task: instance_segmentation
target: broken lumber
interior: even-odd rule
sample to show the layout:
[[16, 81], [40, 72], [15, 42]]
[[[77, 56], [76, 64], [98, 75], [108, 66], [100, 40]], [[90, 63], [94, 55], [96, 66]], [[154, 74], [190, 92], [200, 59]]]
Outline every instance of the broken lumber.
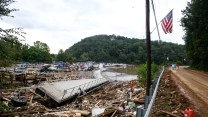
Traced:
[[171, 116], [172, 117], [180, 117], [167, 111], [161, 110], [161, 112]]
[[133, 102], [139, 104], [144, 104], [145, 100], [144, 102], [144, 99], [134, 98], [132, 99], [128, 99], [128, 102]]
[[115, 108], [111, 108], [111, 109], [105, 111], [105, 112], [98, 115], [97, 114], [98, 117], [109, 116], [117, 110]]
[[90, 114], [90, 112], [85, 110], [72, 110], [72, 112], [77, 113], [79, 113], [84, 116], [89, 116]]
[[1, 98], [6, 101], [12, 101], [10, 99], [3, 97]]
[[102, 101], [101, 99], [100, 101], [98, 101], [95, 105], [95, 107]]

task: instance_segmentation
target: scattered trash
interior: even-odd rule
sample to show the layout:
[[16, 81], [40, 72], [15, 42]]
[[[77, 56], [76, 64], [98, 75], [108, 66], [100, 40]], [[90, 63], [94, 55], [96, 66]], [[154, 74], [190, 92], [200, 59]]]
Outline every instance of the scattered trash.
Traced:
[[128, 107], [131, 109], [135, 107], [135, 103], [133, 102], [128, 102]]
[[195, 117], [195, 111], [193, 109], [189, 108], [187, 109], [185, 109], [184, 113], [184, 117]]
[[[159, 116], [157, 117], [164, 116], [179, 117], [183, 116], [186, 117], [183, 115], [188, 113], [188, 110], [185, 109], [188, 107], [194, 108], [194, 106], [192, 102], [185, 96], [181, 93], [180, 89], [174, 81], [173, 82], [172, 76], [170, 71], [166, 70], [161, 78], [160, 82], [159, 87], [155, 101], [155, 102], [153, 105], [153, 106], [150, 117], [152, 117]], [[201, 117], [200, 112], [199, 113], [198, 111], [197, 116]], [[185, 111], [185, 112], [183, 111], [184, 109]], [[190, 117], [189, 115], [188, 117]]]
[[104, 112], [105, 110], [105, 108], [93, 108], [92, 111], [92, 116], [96, 116]]
[[[34, 75], [35, 72], [27, 72], [27, 75], [23, 74], [20, 75], [16, 74], [16, 78], [18, 81], [14, 79], [13, 86], [18, 87], [13, 89], [0, 89], [1, 93], [0, 98], [8, 108], [4, 113], [0, 113], [0, 116], [41, 116], [45, 117], [50, 116], [61, 116], [65, 117], [74, 116], [112, 116], [130, 115], [134, 115], [136, 110], [135, 105], [139, 103], [143, 106], [144, 92], [141, 87], [138, 86], [138, 81], [133, 79], [131, 89], [132, 95], [130, 100], [126, 92], [128, 91], [130, 82], [128, 81], [123, 82], [119, 81], [115, 83], [113, 82], [110, 83], [92, 91], [83, 96], [64, 102], [57, 107], [52, 107], [55, 105], [54, 101], [51, 101], [49, 96], [45, 95], [37, 94], [35, 90], [37, 86], [40, 82], [54, 82], [62, 80], [75, 80], [79, 79], [88, 78], [92, 76], [92, 71], [79, 71], [79, 74], [77, 71], [63, 72], [59, 71], [52, 73], [43, 73]], [[79, 94], [85, 94], [83, 87], [79, 89]], [[29, 69], [28, 71], [33, 71]], [[135, 91], [132, 90], [135, 89]]]

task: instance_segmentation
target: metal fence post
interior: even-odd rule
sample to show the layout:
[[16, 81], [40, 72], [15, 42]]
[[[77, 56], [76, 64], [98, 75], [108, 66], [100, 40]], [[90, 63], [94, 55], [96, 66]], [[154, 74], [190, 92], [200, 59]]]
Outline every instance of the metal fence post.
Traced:
[[145, 97], [145, 101], [144, 108], [146, 109], [148, 107], [149, 101], [149, 96], [147, 96]]
[[138, 108], [137, 109], [136, 117], [143, 117], [142, 114], [142, 110], [144, 109]]

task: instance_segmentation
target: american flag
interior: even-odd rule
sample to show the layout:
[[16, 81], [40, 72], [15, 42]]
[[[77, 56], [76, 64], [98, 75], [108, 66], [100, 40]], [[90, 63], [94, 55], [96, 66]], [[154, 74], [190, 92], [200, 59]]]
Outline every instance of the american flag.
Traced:
[[163, 30], [165, 34], [170, 33], [172, 33], [173, 23], [172, 25], [173, 19], [172, 15], [173, 16], [172, 10], [173, 11], [172, 9], [166, 16], [166, 17], [163, 18], [162, 21], [161, 25]]

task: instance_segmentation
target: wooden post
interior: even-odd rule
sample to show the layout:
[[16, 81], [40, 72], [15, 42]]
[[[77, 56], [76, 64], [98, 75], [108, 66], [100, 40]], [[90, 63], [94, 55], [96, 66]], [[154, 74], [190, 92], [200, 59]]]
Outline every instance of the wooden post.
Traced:
[[150, 33], [150, 10], [149, 5], [150, 7], [149, 2], [149, 0], [146, 0], [146, 42], [147, 56], [147, 75], [146, 90], [146, 95], [149, 96], [149, 90], [151, 82], [151, 48]]

